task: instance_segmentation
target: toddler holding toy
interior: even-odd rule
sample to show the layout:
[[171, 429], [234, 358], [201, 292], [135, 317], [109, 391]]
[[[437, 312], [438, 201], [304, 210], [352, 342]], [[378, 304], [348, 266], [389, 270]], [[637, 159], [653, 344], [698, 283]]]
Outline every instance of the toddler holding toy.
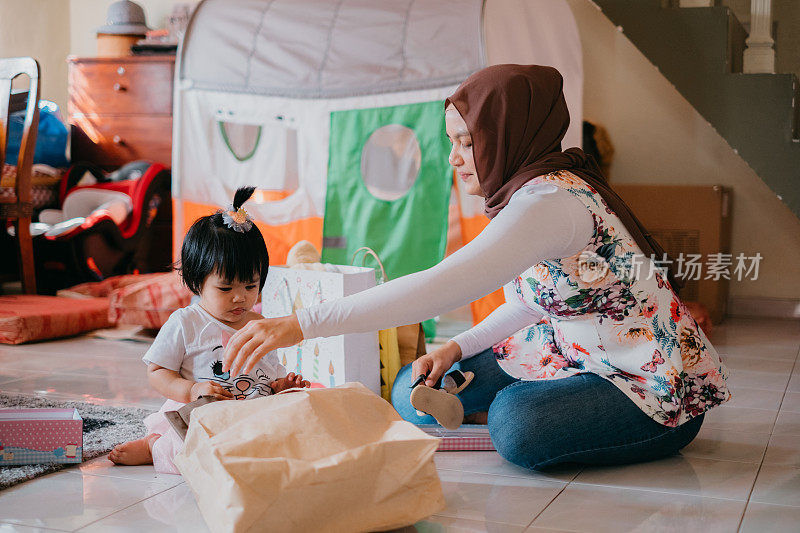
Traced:
[[267, 249], [263, 237], [241, 205], [253, 195], [254, 187], [244, 187], [236, 191], [232, 206], [196, 220], [187, 233], [182, 246], [180, 271], [187, 288], [201, 297], [199, 301], [176, 311], [171, 315], [144, 356], [150, 385], [167, 398], [161, 409], [143, 420], [149, 433], [146, 437], [118, 445], [109, 453], [109, 459], [119, 465], [154, 464], [156, 471], [164, 473], [179, 473], [172, 461], [184, 443], [164, 416], [164, 412], [177, 410], [202, 396], [210, 396], [222, 400], [242, 400], [267, 396], [290, 388], [310, 386], [299, 374], [290, 373], [280, 364], [274, 351], [261, 359], [249, 373], [233, 376], [222, 370], [222, 354], [229, 338], [249, 321], [263, 317], [251, 310], [265, 282], [269, 263]]

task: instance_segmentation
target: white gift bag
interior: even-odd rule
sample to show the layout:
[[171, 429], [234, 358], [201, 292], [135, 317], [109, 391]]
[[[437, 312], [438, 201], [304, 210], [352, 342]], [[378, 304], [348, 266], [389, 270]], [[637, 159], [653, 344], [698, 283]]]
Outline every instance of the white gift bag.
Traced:
[[[296, 346], [278, 349], [278, 358], [289, 372], [300, 373], [315, 386], [331, 387], [348, 382], [360, 382], [375, 393], [380, 395], [380, 364], [377, 332], [371, 332], [305, 340]], [[375, 271], [371, 268], [337, 265], [338, 272], [296, 269], [271, 265], [262, 293], [262, 314], [268, 318], [287, 316], [299, 309], [354, 294], [376, 285]]]

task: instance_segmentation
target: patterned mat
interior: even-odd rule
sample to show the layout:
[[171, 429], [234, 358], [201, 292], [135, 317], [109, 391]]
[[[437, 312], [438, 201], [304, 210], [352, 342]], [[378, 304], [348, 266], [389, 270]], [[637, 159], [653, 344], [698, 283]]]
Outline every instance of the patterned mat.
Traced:
[[[151, 411], [138, 408], [115, 407], [68, 401], [58, 401], [34, 397], [0, 394], [0, 408], [76, 408], [83, 419], [83, 457], [84, 461], [106, 454], [116, 445], [123, 442], [140, 438], [145, 435], [145, 427], [142, 421]], [[33, 465], [6, 466], [0, 468], [0, 491], [17, 484], [74, 465], [66, 464], [37, 464]]]

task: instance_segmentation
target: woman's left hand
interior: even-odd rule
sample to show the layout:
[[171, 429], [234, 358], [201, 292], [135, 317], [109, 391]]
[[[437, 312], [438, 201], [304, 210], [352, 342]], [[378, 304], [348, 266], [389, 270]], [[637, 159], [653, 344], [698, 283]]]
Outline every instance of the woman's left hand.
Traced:
[[293, 314], [286, 317], [252, 320], [243, 327], [230, 338], [223, 357], [223, 371], [230, 371], [230, 376], [237, 376], [243, 373], [249, 373], [258, 361], [274, 349], [295, 345], [303, 340], [303, 334], [296, 316]]

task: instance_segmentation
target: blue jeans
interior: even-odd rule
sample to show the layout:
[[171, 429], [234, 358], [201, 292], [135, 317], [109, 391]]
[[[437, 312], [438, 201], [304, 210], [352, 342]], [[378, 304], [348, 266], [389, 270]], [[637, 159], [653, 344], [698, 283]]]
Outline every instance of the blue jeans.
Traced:
[[[474, 381], [459, 395], [466, 414], [488, 411], [488, 427], [492, 441], [499, 454], [512, 463], [536, 470], [567, 462], [596, 465], [624, 464], [658, 459], [675, 453], [692, 441], [701, 427], [703, 414], [675, 428], [662, 426], [643, 412], [613, 384], [594, 374], [586, 373], [555, 380], [519, 381], [502, 371], [490, 349], [456, 364], [454, 368], [475, 373]], [[416, 424], [436, 424], [431, 415], [419, 416], [410, 402], [411, 365], [400, 370], [393, 384], [392, 403], [403, 419]]]

